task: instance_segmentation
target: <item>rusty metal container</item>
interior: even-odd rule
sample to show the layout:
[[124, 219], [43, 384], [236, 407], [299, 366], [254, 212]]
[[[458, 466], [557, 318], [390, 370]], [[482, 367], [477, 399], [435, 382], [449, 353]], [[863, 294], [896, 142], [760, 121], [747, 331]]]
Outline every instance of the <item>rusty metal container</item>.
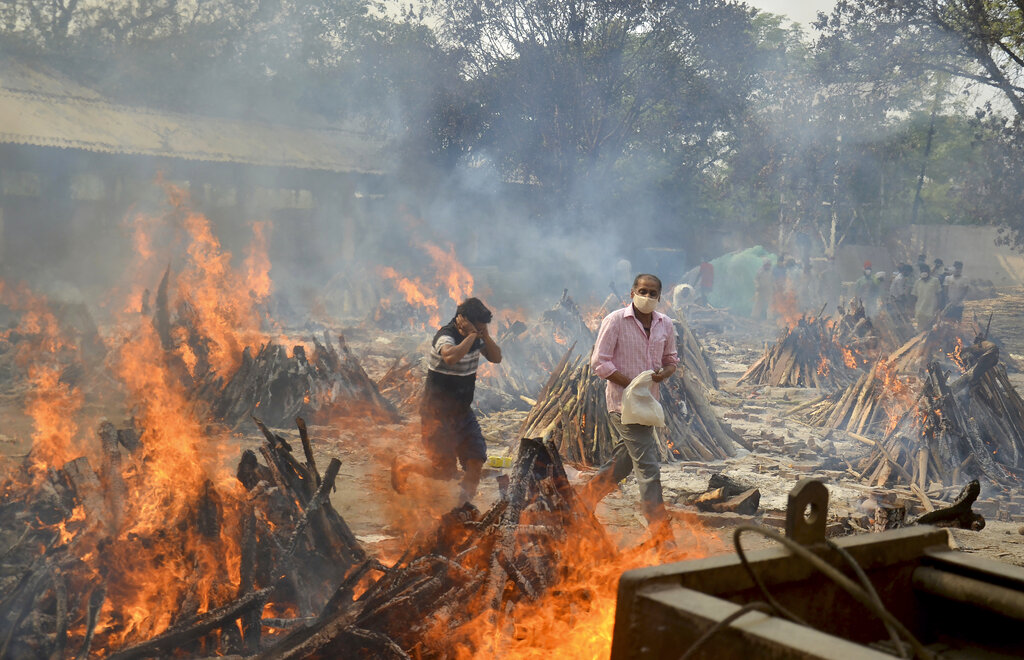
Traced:
[[[849, 552], [866, 574], [885, 608], [931, 652], [942, 658], [1024, 658], [1024, 569], [952, 550], [947, 530], [921, 526], [837, 539], [835, 544]], [[894, 657], [897, 650], [880, 618], [803, 559], [781, 546], [746, 553], [751, 568], [762, 580], [770, 594], [808, 625], [802, 625], [773, 614], [751, 611], [715, 631], [692, 652], [691, 659], [764, 658], [880, 659]], [[748, 603], [765, 600], [736, 554], [628, 571], [620, 579], [611, 659], [669, 658], [678, 660], [710, 629]], [[790, 495], [786, 534], [855, 581], [855, 572], [837, 551], [825, 544], [824, 531], [827, 491], [821, 483], [805, 480]]]

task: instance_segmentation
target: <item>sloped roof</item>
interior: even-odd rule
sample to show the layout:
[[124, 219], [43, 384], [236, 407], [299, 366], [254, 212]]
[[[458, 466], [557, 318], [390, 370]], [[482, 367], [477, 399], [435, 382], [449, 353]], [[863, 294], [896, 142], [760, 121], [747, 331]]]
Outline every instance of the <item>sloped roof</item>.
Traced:
[[0, 75], [0, 142], [48, 147], [69, 148], [100, 152], [279, 167], [374, 174], [383, 172], [383, 142], [361, 131], [338, 127], [299, 128], [292, 126], [247, 120], [237, 120], [162, 111], [111, 103], [95, 92], [44, 69], [5, 62]]

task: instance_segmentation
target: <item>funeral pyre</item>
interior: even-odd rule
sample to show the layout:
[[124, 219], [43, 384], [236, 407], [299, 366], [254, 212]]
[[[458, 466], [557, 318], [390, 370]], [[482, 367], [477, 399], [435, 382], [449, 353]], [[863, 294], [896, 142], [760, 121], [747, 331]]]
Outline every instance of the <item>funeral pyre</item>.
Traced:
[[996, 344], [986, 338], [987, 329], [974, 328], [974, 341], [965, 342], [967, 327], [943, 322], [915, 336], [845, 389], [805, 404], [804, 416], [811, 424], [844, 430], [874, 449], [857, 471], [868, 484], [881, 487], [898, 481], [923, 491], [935, 486], [954, 488], [974, 477], [1001, 488], [1018, 487], [1024, 474], [1024, 401], [1010, 381]]
[[877, 348], [877, 338], [870, 321], [865, 315], [862, 305], [852, 304], [837, 320], [819, 316], [801, 316], [791, 323], [786, 323], [775, 343], [766, 348], [763, 355], [742, 375], [737, 384], [747, 383], [777, 387], [812, 387], [832, 390], [849, 385], [858, 377], [859, 371], [869, 362], [871, 353]]
[[[325, 588], [324, 577], [339, 575], [363, 553], [326, 498], [338, 468], [331, 463], [321, 479], [308, 452], [306, 466], [293, 459], [283, 442], [263, 447], [264, 467], [249, 453], [238, 466], [238, 443], [216, 422], [210, 394], [237, 375], [245, 346], [270, 344], [258, 307], [270, 291], [264, 233], [256, 228], [249, 255], [235, 268], [204, 217], [188, 209], [183, 194], [168, 186], [170, 209], [164, 216], [132, 218], [135, 253], [128, 281], [132, 288], [111, 295], [122, 307], [104, 338], [105, 357], [91, 358], [74, 335], [67, 335], [44, 299], [23, 287], [0, 284], [0, 301], [18, 320], [4, 335], [5, 353], [27, 377], [23, 411], [32, 424], [32, 449], [22, 463], [5, 465], [0, 508], [4, 558], [1, 654], [6, 657], [84, 657], [90, 654], [161, 655], [164, 648], [187, 649], [190, 654], [238, 652], [258, 647], [262, 620], [311, 615]], [[155, 246], [180, 247], [177, 278], [161, 267]], [[155, 280], [164, 272], [151, 315], [147, 293], [139, 283]], [[245, 410], [256, 411], [261, 401], [258, 392], [246, 392]], [[329, 365], [333, 374], [344, 373], [340, 365]], [[128, 419], [115, 426], [103, 418]]]

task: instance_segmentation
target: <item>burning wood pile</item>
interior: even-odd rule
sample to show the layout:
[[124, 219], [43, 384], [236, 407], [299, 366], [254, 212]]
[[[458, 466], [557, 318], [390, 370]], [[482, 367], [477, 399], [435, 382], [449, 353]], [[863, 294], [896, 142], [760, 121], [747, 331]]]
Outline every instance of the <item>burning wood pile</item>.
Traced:
[[[507, 496], [482, 515], [471, 505], [464, 505], [445, 515], [435, 532], [419, 536], [401, 558], [390, 567], [368, 559], [351, 570], [312, 625], [295, 631], [263, 652], [259, 657], [280, 660], [314, 657], [434, 658], [469, 657], [475, 652], [498, 657], [502, 649], [493, 647], [499, 635], [478, 634], [482, 626], [494, 632], [517, 624], [518, 609], [543, 597], [547, 591], [573, 573], [586, 570], [569, 560], [579, 553], [599, 562], [617, 555], [594, 515], [577, 500], [553, 443], [523, 438], [512, 474]], [[581, 593], [580, 606], [585, 607], [590, 599]]]
[[911, 392], [912, 385], [908, 379], [898, 373], [893, 363], [883, 360], [845, 389], [815, 400], [806, 414], [807, 421], [813, 425], [845, 430], [861, 434], [876, 434], [883, 435], [888, 432], [899, 418], [914, 405], [915, 400]]
[[947, 323], [940, 323], [927, 331], [916, 334], [900, 346], [889, 356], [888, 360], [899, 373], [910, 375], [922, 375], [937, 355], [947, 355], [955, 361], [959, 360], [958, 355], [964, 344], [965, 335], [963, 330], [958, 326]]
[[858, 322], [847, 324], [845, 318], [838, 323], [821, 317], [805, 317], [782, 331], [776, 343], [767, 348], [761, 358], [752, 365], [737, 382], [778, 387], [813, 387], [830, 390], [845, 387], [857, 379], [862, 360], [843, 340], [851, 337], [850, 333], [864, 326]]
[[287, 442], [258, 423], [267, 439], [259, 449], [264, 465], [251, 450], [243, 454], [234, 483], [208, 479], [192, 492], [182, 480], [173, 500], [138, 500], [139, 494], [159, 495], [148, 482], [157, 479], [155, 470], [168, 468], [146, 460], [155, 458], [154, 434], [104, 423], [98, 431], [103, 453], [92, 460], [83, 455], [45, 473], [36, 469], [30, 457], [16, 478], [3, 485], [0, 528], [5, 561], [0, 617], [0, 657], [88, 657], [101, 648], [117, 659], [254, 653], [274, 637], [319, 611], [350, 567], [365, 560], [365, 553], [328, 499], [341, 463], [332, 459], [323, 475], [317, 470], [304, 422], [298, 420], [305, 462], [294, 456]]
[[913, 487], [928, 488], [933, 482], [953, 487], [971, 478], [981, 478], [1001, 488], [1019, 488], [1024, 474], [1024, 401], [1008, 379], [994, 344], [981, 339], [963, 351], [964, 373], [952, 378], [935, 362], [930, 364], [914, 406], [899, 417], [880, 441], [864, 439], [876, 448], [860, 468], [864, 479], [871, 485], [883, 486], [889, 482], [901, 480]]
[[[520, 429], [520, 435], [549, 438], [568, 461], [586, 465], [600, 465], [611, 457], [613, 442], [604, 393], [606, 382], [591, 371], [589, 355], [570, 359], [575, 347], [571, 346], [551, 375]], [[662, 405], [665, 411], [666, 427], [657, 431], [660, 460], [718, 460], [734, 455], [734, 442], [739, 442], [738, 436], [718, 420], [705, 395], [702, 387], [684, 365], [682, 375], [670, 379], [662, 385]]]

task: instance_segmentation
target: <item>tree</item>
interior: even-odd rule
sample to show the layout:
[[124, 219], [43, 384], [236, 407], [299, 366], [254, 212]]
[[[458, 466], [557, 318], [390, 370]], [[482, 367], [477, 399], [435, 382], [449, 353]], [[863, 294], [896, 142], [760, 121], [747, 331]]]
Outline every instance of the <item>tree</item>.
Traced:
[[897, 3], [886, 0], [840, 0], [829, 17], [821, 16], [817, 25], [824, 33], [823, 40], [854, 42], [871, 46], [872, 62], [885, 63], [893, 74], [911, 76], [926, 72], [941, 72], [988, 85], [999, 90], [1017, 114], [1024, 115], [1024, 89], [1016, 83], [1024, 72], [1024, 0], [903, 0]]
[[475, 0], [434, 0], [432, 7], [443, 43], [457, 53], [472, 90], [466, 108], [478, 120], [467, 124], [478, 131], [468, 139], [474, 152], [489, 155], [508, 179], [523, 181], [569, 204], [595, 199], [594, 192], [621, 191], [643, 178], [646, 186], [674, 185], [681, 188], [714, 165], [723, 151], [730, 124], [739, 114], [751, 90], [753, 46], [749, 23], [754, 12], [741, 3], [713, 0], [688, 3], [578, 0], [498, 0], [482, 3]]

